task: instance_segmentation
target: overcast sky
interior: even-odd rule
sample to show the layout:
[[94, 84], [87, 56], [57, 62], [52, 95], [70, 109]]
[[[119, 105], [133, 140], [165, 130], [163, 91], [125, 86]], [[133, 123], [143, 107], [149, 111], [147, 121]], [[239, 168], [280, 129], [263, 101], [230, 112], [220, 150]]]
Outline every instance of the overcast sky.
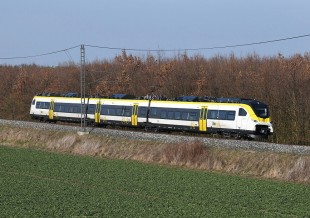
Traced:
[[[70, 0], [1, 0], [0, 24], [1, 28], [0, 39], [0, 64], [25, 64], [33, 63], [41, 65], [55, 65], [59, 63], [71, 61], [79, 62], [80, 51], [78, 47], [82, 44], [109, 47], [144, 49], [176, 49], [183, 53], [183, 49], [206, 48], [259, 42], [303, 35], [310, 34], [310, 0], [304, 0], [206, 0]], [[238, 56], [245, 56], [250, 53], [256, 53], [261, 56], [273, 56], [280, 53], [287, 57], [298, 53], [303, 54], [310, 51], [310, 37], [272, 43], [231, 48], [193, 51], [188, 51], [189, 55], [200, 54], [208, 58], [217, 55], [229, 55], [233, 53]], [[87, 61], [106, 59], [112, 59], [116, 54], [120, 54], [122, 50], [115, 50], [86, 47], [86, 57]], [[2, 59], [10, 57], [32, 56], [61, 50], [77, 46], [77, 47], [68, 51], [40, 57], [15, 59]], [[165, 57], [175, 56], [178, 52], [162, 52]], [[145, 57], [148, 52], [135, 52], [134, 54]], [[157, 51], [151, 54], [157, 55]]]

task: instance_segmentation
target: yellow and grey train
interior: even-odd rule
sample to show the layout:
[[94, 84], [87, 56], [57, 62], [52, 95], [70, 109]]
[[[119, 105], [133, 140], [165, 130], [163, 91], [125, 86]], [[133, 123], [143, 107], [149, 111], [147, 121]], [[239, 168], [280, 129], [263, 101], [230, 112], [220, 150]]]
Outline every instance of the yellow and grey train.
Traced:
[[111, 98], [91, 97], [87, 98], [82, 108], [81, 99], [77, 94], [68, 93], [63, 95], [47, 94], [41, 94], [34, 96], [31, 105], [30, 114], [33, 119], [52, 122], [62, 121], [69, 122], [81, 122], [81, 117], [85, 117], [88, 124], [94, 124], [102, 126], [126, 126], [159, 131], [178, 131], [217, 134], [239, 138], [257, 139], [262, 138], [268, 138], [273, 132], [273, 128], [271, 123], [269, 110], [267, 105], [257, 100], [237, 98], [206, 98], [202, 99], [195, 96], [185, 96], [172, 100], [156, 100], [152, 98], [144, 99], [137, 99], [124, 94], [116, 94]]

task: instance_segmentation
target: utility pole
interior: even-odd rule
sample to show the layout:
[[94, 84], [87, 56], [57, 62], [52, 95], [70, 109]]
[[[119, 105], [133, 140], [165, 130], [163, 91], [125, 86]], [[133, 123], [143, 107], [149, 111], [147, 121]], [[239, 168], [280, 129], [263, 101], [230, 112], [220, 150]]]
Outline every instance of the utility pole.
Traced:
[[86, 132], [86, 114], [85, 95], [86, 78], [85, 71], [85, 48], [83, 44], [82, 44], [80, 48], [80, 71], [81, 69], [80, 76], [80, 85], [81, 91], [80, 89], [81, 101], [81, 128], [80, 133]]

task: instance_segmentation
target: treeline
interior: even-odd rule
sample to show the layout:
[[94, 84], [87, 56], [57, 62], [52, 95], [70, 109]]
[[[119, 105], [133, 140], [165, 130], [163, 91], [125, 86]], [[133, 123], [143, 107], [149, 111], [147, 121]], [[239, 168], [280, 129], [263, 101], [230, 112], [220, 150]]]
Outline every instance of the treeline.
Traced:
[[[167, 97], [175, 97], [183, 95], [213, 96], [220, 97], [237, 97], [258, 99], [268, 104], [270, 108], [275, 132], [271, 141], [279, 143], [310, 145], [310, 54], [296, 55], [286, 59], [281, 55], [270, 57], [263, 57], [253, 54], [243, 58], [236, 57], [232, 54], [228, 56], [217, 56], [207, 59], [198, 55], [190, 57], [185, 53], [171, 58], [165, 58], [160, 55], [156, 56], [150, 55], [144, 58], [131, 55], [124, 52], [112, 60], [94, 61], [86, 64], [86, 69], [87, 94], [95, 95], [108, 96], [114, 93], [126, 93], [141, 96], [149, 94], [153, 91], [158, 95], [163, 95]], [[30, 102], [35, 94], [45, 92], [80, 92], [80, 64], [64, 63], [56, 67], [48, 67], [33, 65], [8, 66], [4, 65], [0, 66], [0, 99], [1, 103], [0, 112], [0, 117], [4, 119], [18, 119], [25, 120], [29, 119]]]

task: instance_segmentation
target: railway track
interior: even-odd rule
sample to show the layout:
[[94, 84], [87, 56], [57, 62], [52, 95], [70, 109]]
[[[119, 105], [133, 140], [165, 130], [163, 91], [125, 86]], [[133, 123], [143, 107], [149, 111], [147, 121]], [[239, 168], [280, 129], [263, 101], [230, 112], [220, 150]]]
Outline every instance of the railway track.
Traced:
[[[303, 155], [310, 155], [310, 146], [294, 145], [279, 144], [266, 142], [254, 141], [236, 140], [232, 139], [214, 138], [197, 136], [185, 135], [181, 135], [162, 133], [145, 132], [129, 130], [112, 129], [106, 128], [102, 128], [86, 127], [85, 130], [91, 134], [101, 135], [111, 137], [117, 137], [126, 138], [134, 140], [140, 140], [157, 141], [163, 143], [171, 143], [188, 142], [201, 141], [205, 146], [212, 147], [212, 146], [224, 148], [237, 149], [253, 150], [260, 151], [272, 152], [287, 153]], [[81, 130], [80, 126], [72, 125], [63, 125], [51, 123], [33, 122], [26, 121], [8, 120], [0, 119], [0, 126], [8, 126], [24, 128], [31, 128], [35, 129], [56, 131], [77, 132]]]

